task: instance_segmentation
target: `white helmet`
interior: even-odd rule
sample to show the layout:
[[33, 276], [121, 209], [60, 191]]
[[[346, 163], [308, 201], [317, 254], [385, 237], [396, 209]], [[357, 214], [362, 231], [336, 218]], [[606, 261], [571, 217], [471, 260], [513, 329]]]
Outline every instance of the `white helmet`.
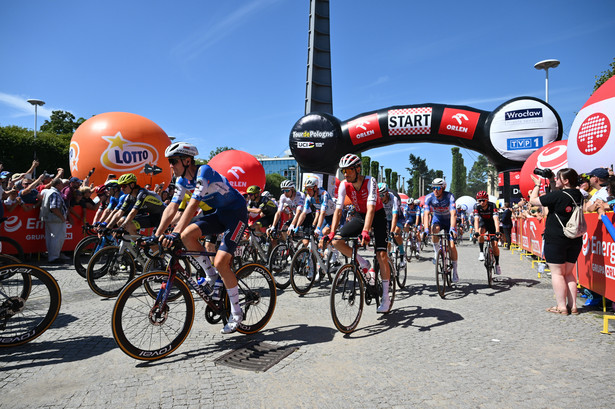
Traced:
[[193, 145], [188, 143], [182, 142], [176, 142], [167, 147], [165, 151], [165, 157], [169, 158], [175, 156], [188, 156], [195, 157], [198, 153], [198, 149]]
[[280, 187], [282, 189], [295, 189], [295, 183], [290, 180], [285, 180], [281, 182]]
[[409, 205], [414, 203], [414, 199], [412, 198], [408, 198], [406, 201], [407, 204]]
[[419, 199], [415, 199], [414, 202], [414, 204], [418, 206], [419, 204], [420, 206], [420, 201]]
[[272, 194], [268, 191], [263, 191], [261, 195], [265, 197], [270, 199], [272, 196]]
[[446, 183], [444, 179], [440, 178], [435, 178], [437, 179], [434, 179], [431, 185], [434, 186], [442, 186], [443, 189], [446, 189]]
[[313, 187], [317, 187], [318, 185], [318, 180], [316, 177], [310, 176], [311, 177], [307, 177], [304, 182], [304, 188]]
[[361, 160], [357, 155], [353, 154], [345, 154], [340, 160], [339, 164], [339, 168], [343, 169], [356, 166], [360, 166], [361, 164]]

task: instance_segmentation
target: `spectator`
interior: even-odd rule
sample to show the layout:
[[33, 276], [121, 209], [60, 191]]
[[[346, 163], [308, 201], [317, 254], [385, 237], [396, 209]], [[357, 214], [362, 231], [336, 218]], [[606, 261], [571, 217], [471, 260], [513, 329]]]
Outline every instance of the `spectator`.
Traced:
[[69, 213], [67, 219], [70, 224], [71, 218], [71, 214], [77, 218], [81, 218], [76, 209], [80, 205], [75, 200], [75, 193], [79, 188], [83, 182], [79, 178], [75, 177], [71, 177], [68, 181], [68, 185], [63, 188], [61, 192], [62, 196], [66, 203]]
[[66, 203], [60, 192], [63, 182], [58, 176], [51, 183], [51, 188], [43, 191], [40, 216], [45, 224], [45, 237], [48, 254], [48, 261], [51, 263], [61, 263], [71, 259], [60, 253], [66, 237], [66, 225], [68, 210]]
[[512, 219], [512, 211], [510, 207], [510, 202], [505, 202], [504, 207], [501, 211], [500, 219], [505, 243], [503, 244], [506, 249], [510, 248], [511, 241]]
[[17, 200], [25, 211], [29, 211], [39, 206], [40, 206], [39, 200], [39, 191], [35, 188], [42, 182], [44, 175], [40, 175], [34, 182], [29, 176], [25, 176], [21, 181], [22, 188], [19, 192]]
[[597, 168], [588, 173], [590, 177], [590, 185], [595, 191], [594, 193], [590, 192], [591, 196], [589, 200], [586, 204], [584, 210], [587, 212], [595, 212], [597, 209], [596, 200], [599, 199], [603, 201], [607, 201], [607, 196], [608, 196], [606, 187], [607, 181], [609, 177], [609, 173], [607, 169], [603, 168]]
[[589, 178], [586, 174], [582, 174], [579, 179], [579, 189], [583, 195], [585, 199], [589, 199], [589, 191], [591, 190]]
[[574, 169], [566, 168], [558, 170], [555, 181], [555, 189], [539, 197], [540, 180], [536, 176], [531, 175], [535, 185], [529, 200], [531, 205], [541, 205], [548, 208], [548, 215], [545, 225], [543, 250], [545, 259], [551, 268], [552, 283], [557, 305], [547, 309], [548, 312], [565, 315], [578, 313], [576, 304], [577, 284], [574, 267], [582, 246], [582, 237], [570, 239], [564, 235], [563, 228], [570, 218], [575, 204], [582, 205], [583, 196], [577, 188], [578, 182], [578, 174]]

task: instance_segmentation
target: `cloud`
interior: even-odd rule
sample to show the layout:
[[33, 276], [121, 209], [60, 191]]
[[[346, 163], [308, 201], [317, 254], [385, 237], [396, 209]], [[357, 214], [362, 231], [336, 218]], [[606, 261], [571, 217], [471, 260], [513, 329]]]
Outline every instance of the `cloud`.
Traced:
[[194, 33], [172, 49], [171, 53], [176, 57], [181, 58], [185, 61], [189, 61], [196, 58], [210, 47], [231, 34], [243, 25], [242, 22], [250, 18], [250, 17], [269, 5], [279, 2], [281, 0], [255, 0], [235, 10], [224, 18], [211, 25], [204, 24], [205, 28]]
[[[34, 106], [27, 102], [28, 97], [25, 97], [21, 95], [13, 95], [1, 92], [0, 93], [0, 104], [3, 105], [8, 106], [14, 110], [10, 115], [12, 117], [22, 117], [26, 116], [33, 115], [34, 111]], [[37, 110], [38, 111], [37, 116], [45, 118], [49, 118], [53, 109], [46, 108], [39, 106]]]

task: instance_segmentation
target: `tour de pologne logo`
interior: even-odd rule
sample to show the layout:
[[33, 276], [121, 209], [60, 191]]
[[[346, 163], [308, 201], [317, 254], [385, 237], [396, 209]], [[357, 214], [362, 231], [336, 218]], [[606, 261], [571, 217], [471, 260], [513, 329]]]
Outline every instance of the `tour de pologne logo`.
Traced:
[[158, 153], [155, 147], [149, 144], [139, 142], [135, 142], [125, 139], [119, 131], [115, 136], [101, 136], [101, 138], [109, 142], [109, 146], [103, 152], [100, 159], [101, 164], [106, 168], [113, 171], [124, 172], [132, 170], [142, 169], [145, 164], [156, 164], [158, 160]]
[[577, 136], [577, 145], [580, 152], [586, 155], [592, 155], [601, 150], [608, 140], [610, 134], [611, 128], [610, 122], [607, 116], [602, 113], [596, 112], [589, 116], [584, 120], [579, 128]]
[[78, 143], [74, 141], [71, 141], [69, 148], [69, 164], [71, 172], [71, 174], [78, 171], [78, 165], [80, 148]]

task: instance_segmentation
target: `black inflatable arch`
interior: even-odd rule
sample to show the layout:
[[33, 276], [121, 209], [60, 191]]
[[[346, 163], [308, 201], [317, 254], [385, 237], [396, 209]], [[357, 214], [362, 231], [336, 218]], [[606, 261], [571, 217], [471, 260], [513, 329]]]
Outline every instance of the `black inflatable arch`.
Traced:
[[506, 102], [491, 112], [464, 106], [436, 104], [431, 103], [390, 107], [360, 114], [346, 121], [341, 121], [329, 114], [316, 112], [308, 114], [297, 121], [290, 132], [289, 143], [293, 155], [304, 171], [334, 174], [340, 157], [347, 153], [357, 153], [374, 148], [399, 143], [429, 142], [454, 145], [474, 150], [483, 154], [494, 164], [499, 172], [520, 168], [532, 152], [548, 143], [562, 139], [562, 122], [556, 111], [544, 101], [531, 97], [519, 97]]

